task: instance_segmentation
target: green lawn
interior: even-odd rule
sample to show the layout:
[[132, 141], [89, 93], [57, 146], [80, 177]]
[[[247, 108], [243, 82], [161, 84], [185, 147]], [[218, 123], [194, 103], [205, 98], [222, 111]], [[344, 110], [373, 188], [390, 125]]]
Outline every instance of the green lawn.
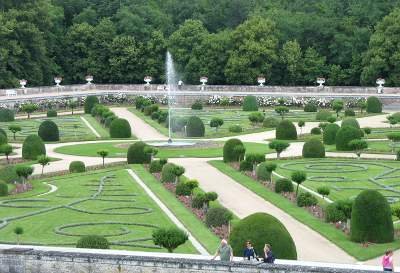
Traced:
[[[18, 226], [24, 227], [24, 233], [21, 238], [21, 242], [25, 244], [36, 244], [64, 246], [74, 246], [81, 235], [94, 234], [106, 236], [114, 249], [121, 249], [145, 251], [165, 251], [152, 243], [151, 234], [154, 228], [174, 225], [169, 219], [130, 176], [126, 170], [118, 168], [114, 168], [79, 174], [74, 174], [34, 181], [35, 190], [20, 195], [0, 198], [0, 224], [6, 220], [9, 223], [0, 229], [0, 242], [5, 243], [16, 243], [16, 238], [12, 230]], [[195, 225], [197, 229], [195, 233], [200, 234], [199, 240], [203, 241], [202, 234], [206, 234], [204, 241], [211, 242], [212, 237], [205, 226]], [[47, 182], [57, 186], [58, 190], [51, 194], [40, 197], [34, 195], [46, 191], [47, 186], [43, 186], [42, 182]], [[196, 249], [188, 242], [176, 250], [181, 253], [196, 253]], [[177, 199], [166, 196], [163, 201], [167, 203]], [[141, 166], [134, 166], [133, 169], [140, 171]], [[181, 211], [174, 211], [179, 219]], [[189, 213], [185, 213], [183, 217], [188, 217]]]
[[[394, 154], [392, 151], [392, 142], [388, 140], [376, 141], [367, 140], [368, 144], [368, 148], [363, 152], [365, 153], [369, 153], [388, 154]], [[327, 153], [328, 152], [342, 152], [336, 150], [336, 146], [334, 145], [325, 145]], [[398, 143], [394, 143], [395, 151], [399, 150], [400, 148], [400, 142]]]
[[[126, 155], [129, 143], [125, 142], [110, 142], [108, 143], [80, 144], [61, 147], [56, 149], [56, 152], [73, 155], [86, 156], [98, 156], [97, 151], [101, 149], [105, 149], [109, 151], [109, 157], [126, 157]], [[198, 147], [172, 148], [160, 147], [157, 157], [164, 158], [191, 157], [222, 157], [223, 149], [223, 142], [219, 142], [208, 148]], [[244, 143], [247, 153], [261, 152], [266, 153], [272, 153], [273, 151], [268, 148], [268, 145], [255, 143]]]
[[234, 169], [230, 166], [221, 161], [212, 161], [209, 163], [239, 183], [284, 211], [302, 223], [308, 226], [319, 233], [357, 259], [363, 261], [382, 255], [386, 249], [396, 249], [400, 247], [400, 241], [398, 238], [395, 242], [388, 244], [379, 244], [371, 245], [367, 248], [363, 247], [357, 243], [351, 242], [343, 232], [337, 229], [332, 225], [325, 222], [313, 216], [305, 210], [296, 206], [296, 205], [284, 197], [271, 191], [251, 178]]
[[367, 138], [374, 139], [385, 139], [387, 138], [387, 134], [394, 132], [400, 133], [400, 127], [398, 126], [396, 126], [392, 128], [371, 128], [371, 134], [367, 136], [369, 137]]

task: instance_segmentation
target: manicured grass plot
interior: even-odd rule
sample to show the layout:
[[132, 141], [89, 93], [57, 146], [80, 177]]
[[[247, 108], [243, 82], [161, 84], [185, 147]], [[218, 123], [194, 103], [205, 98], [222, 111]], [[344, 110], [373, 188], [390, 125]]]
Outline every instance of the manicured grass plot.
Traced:
[[[105, 170], [82, 174], [51, 178], [35, 182], [35, 186], [46, 182], [58, 187], [58, 190], [50, 194], [41, 196], [34, 195], [0, 198], [0, 243], [16, 243], [16, 237], [13, 231], [18, 225], [24, 229], [24, 233], [21, 237], [21, 243], [39, 245], [75, 246], [80, 236], [93, 234], [105, 236], [110, 242], [112, 248], [117, 249], [139, 250], [144, 251], [165, 251], [152, 243], [151, 237], [153, 230], [158, 227], [172, 226], [173, 224], [154, 202], [150, 199], [140, 186], [136, 183], [126, 170], [121, 169]], [[177, 252], [196, 253], [196, 251], [189, 241], [177, 249]]]

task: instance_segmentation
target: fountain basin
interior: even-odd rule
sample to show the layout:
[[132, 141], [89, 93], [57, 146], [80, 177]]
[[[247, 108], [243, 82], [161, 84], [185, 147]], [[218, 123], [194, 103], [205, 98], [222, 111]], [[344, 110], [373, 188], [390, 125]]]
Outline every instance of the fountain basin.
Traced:
[[196, 144], [196, 142], [182, 141], [156, 141], [154, 142], [147, 142], [147, 144], [156, 147], [183, 147], [192, 146]]

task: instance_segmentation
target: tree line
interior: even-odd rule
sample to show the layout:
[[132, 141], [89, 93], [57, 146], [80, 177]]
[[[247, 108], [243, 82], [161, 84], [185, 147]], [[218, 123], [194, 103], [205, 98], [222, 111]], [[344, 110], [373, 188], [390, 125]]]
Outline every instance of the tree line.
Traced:
[[187, 83], [198, 84], [200, 76], [208, 76], [210, 84], [256, 84], [256, 77], [265, 75], [268, 84], [281, 85], [314, 85], [316, 77], [326, 77], [328, 85], [374, 85], [377, 77], [385, 77], [387, 86], [400, 85], [400, 1], [396, 0], [293, 0], [61, 0], [2, 0], [0, 6], [0, 88], [19, 86], [18, 81], [23, 78], [27, 79], [29, 85], [53, 85], [53, 76], [60, 75], [64, 77], [63, 83], [82, 83], [87, 74], [93, 74], [96, 83], [143, 83], [144, 75], [151, 75], [155, 82], [163, 82], [165, 54], [169, 49], [175, 60], [182, 79]]

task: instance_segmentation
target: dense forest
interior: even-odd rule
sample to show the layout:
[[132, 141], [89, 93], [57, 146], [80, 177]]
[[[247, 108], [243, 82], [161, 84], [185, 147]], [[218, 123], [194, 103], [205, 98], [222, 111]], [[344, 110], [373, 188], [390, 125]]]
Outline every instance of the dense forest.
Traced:
[[200, 75], [208, 75], [210, 84], [255, 84], [257, 76], [264, 74], [269, 85], [313, 85], [317, 76], [326, 76], [328, 85], [374, 85], [377, 77], [385, 77], [387, 86], [400, 85], [400, 0], [0, 0], [0, 88], [18, 86], [18, 79], [26, 78], [31, 86], [52, 84], [54, 75], [64, 76], [64, 84], [84, 82], [85, 75], [93, 73], [96, 83], [142, 83], [145, 75], [152, 75], [155, 82], [162, 82], [166, 49], [170, 51], [185, 82], [198, 84]]

